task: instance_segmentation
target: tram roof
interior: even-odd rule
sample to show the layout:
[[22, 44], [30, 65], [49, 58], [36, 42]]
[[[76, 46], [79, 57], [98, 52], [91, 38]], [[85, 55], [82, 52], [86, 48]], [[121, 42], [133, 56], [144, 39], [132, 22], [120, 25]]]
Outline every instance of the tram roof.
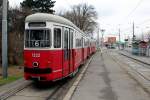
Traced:
[[51, 14], [43, 13], [35, 13], [37, 14], [33, 14], [26, 17], [25, 22], [38, 22], [36, 21], [41, 22], [46, 22], [44, 21], [54, 22], [66, 25], [70, 26], [74, 28], [80, 32], [83, 33], [79, 28], [70, 21], [67, 19], [63, 17]]

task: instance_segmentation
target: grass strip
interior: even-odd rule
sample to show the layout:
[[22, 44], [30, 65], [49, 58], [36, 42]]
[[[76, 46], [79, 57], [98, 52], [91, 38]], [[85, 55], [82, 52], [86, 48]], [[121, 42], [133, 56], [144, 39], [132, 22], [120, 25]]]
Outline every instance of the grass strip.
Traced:
[[22, 75], [18, 75], [16, 76], [8, 76], [8, 78], [2, 79], [4, 78], [0, 78], [0, 86], [2, 86], [2, 85], [10, 83], [19, 79], [22, 78]]

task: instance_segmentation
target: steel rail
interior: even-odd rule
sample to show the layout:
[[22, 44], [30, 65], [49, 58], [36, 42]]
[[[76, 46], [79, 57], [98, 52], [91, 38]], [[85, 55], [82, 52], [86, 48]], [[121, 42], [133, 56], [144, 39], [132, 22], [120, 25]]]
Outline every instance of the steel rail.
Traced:
[[[126, 66], [132, 66], [122, 61], [117, 58], [118, 60], [116, 60], [116, 57], [113, 56], [113, 55], [109, 54], [111, 57], [116, 63], [119, 64], [120, 66], [122, 66], [122, 64], [125, 64]], [[139, 64], [145, 67], [145, 68], [150, 69], [149, 67], [146, 67], [148, 65], [144, 63], [138, 61], [138, 60], [132, 59], [131, 57], [128, 57], [128, 56], [122, 55], [125, 56], [127, 58], [131, 59], [134, 63]], [[139, 74], [141, 77], [144, 78], [145, 80], [149, 80], [149, 79], [147, 79], [148, 78], [143, 75], [142, 73], [137, 70], [136, 69], [132, 68], [133, 71]], [[121, 62], [119, 62], [120, 60]], [[123, 63], [121, 64], [121, 63]], [[121, 54], [120, 54], [121, 55]], [[119, 61], [118, 61], [119, 60]], [[146, 65], [146, 66], [145, 66]], [[131, 67], [130, 67], [131, 68]]]
[[25, 81], [25, 79], [23, 82], [19, 82], [16, 84], [14, 85], [16, 86], [12, 86], [14, 87], [0, 95], [0, 100], [4, 100], [10, 97], [20, 91], [26, 88], [32, 84], [33, 83], [29, 81]]
[[119, 54], [124, 56], [130, 59], [132, 59], [132, 61], [141, 65], [144, 65], [144, 67], [150, 69], [150, 67], [147, 66], [150, 66], [150, 64], [144, 62], [134, 58], [121, 53], [119, 53]]

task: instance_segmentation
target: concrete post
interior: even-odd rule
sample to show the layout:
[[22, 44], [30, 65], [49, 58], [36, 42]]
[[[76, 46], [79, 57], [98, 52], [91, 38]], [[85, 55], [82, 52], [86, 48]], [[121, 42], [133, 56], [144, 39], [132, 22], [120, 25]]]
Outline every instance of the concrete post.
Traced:
[[7, 57], [8, 59], [7, 55], [8, 57], [7, 52], [7, 9], [8, 1], [7, 0], [3, 0], [3, 8], [2, 23], [2, 68], [3, 72], [2, 75], [3, 73], [3, 78], [7, 78], [7, 73], [8, 61]]

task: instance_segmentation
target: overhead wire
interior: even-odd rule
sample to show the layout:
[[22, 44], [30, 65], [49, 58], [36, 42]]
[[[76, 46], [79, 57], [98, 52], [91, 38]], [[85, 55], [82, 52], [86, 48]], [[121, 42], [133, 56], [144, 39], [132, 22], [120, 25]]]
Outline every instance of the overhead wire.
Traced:
[[128, 19], [136, 10], [141, 4], [143, 1], [144, 0], [139, 0], [139, 1], [136, 5], [128, 14], [125, 18], [124, 17], [121, 23], [122, 23], [126, 20], [124, 19]]
[[139, 0], [139, 1], [133, 10], [131, 10], [131, 11], [126, 17], [126, 18], [132, 15], [140, 5], [141, 4], [143, 0]]
[[[144, 0], [139, 0], [135, 7], [129, 12], [129, 14], [125, 17], [121, 23], [124, 22], [125, 19], [129, 19], [130, 16], [131, 18], [131, 16], [137, 9], [141, 4], [143, 1]], [[122, 30], [126, 32], [131, 32], [130, 28], [131, 30], [131, 27], [129, 27]], [[150, 19], [149, 18], [149, 20], [150, 20]]]

